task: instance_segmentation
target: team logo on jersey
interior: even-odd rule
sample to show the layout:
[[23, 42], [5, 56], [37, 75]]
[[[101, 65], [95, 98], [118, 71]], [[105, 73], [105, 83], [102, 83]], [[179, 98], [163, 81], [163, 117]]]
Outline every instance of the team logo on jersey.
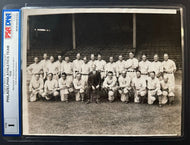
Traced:
[[12, 18], [11, 13], [6, 13], [5, 16], [5, 38], [11, 38], [11, 16]]

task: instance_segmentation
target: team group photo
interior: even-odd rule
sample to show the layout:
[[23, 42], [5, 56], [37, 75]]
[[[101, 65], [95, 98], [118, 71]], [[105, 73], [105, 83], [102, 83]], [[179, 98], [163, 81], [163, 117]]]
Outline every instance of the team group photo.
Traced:
[[39, 62], [38, 57], [33, 58], [35, 62], [28, 67], [28, 71], [32, 76], [29, 87], [30, 96], [29, 101], [33, 102], [41, 99], [44, 100], [51, 100], [51, 99], [56, 101], [60, 100], [64, 102], [68, 102], [72, 93], [74, 96], [76, 101], [88, 101], [85, 103], [90, 103], [95, 98], [95, 103], [100, 103], [100, 94], [105, 94], [107, 97], [109, 102], [113, 102], [119, 93], [120, 95], [119, 97], [122, 102], [128, 103], [130, 98], [133, 97], [134, 98], [133, 102], [138, 103], [145, 103], [146, 100], [148, 104], [153, 104], [157, 100], [160, 107], [167, 103], [171, 105], [174, 100], [175, 79], [174, 74], [176, 70], [176, 66], [174, 61], [169, 59], [168, 54], [164, 54], [164, 61], [160, 62], [157, 54], [153, 55], [155, 61], [151, 62], [147, 59], [145, 54], [142, 55], [142, 60], [140, 61], [135, 58], [133, 52], [130, 52], [128, 56], [130, 57], [125, 61], [121, 55], [119, 55], [118, 59], [115, 63], [113, 56], [109, 57], [109, 62], [107, 63], [101, 58], [101, 54], [98, 54], [97, 59], [95, 55], [91, 54], [89, 62], [86, 56], [81, 60], [80, 52], [76, 54], [76, 59], [70, 62], [69, 57], [65, 56], [65, 60], [62, 60], [62, 56], [58, 54], [57, 61], [54, 62], [54, 57], [51, 55], [49, 60], [46, 52], [43, 56], [44, 59]]
[[138, 9], [137, 13], [125, 8], [116, 12], [109, 9], [101, 13], [102, 9], [95, 10], [82, 13], [76, 9], [72, 11], [77, 13], [66, 13], [70, 11], [59, 9], [55, 11], [48, 10], [38, 11], [34, 14], [29, 10], [25, 10], [23, 23], [27, 26], [23, 28], [24, 39], [23, 44], [24, 51], [23, 58], [22, 82], [23, 122], [23, 134], [28, 135], [89, 136], [180, 136], [183, 131], [182, 121], [183, 99], [183, 50], [183, 42], [180, 10], [175, 12], [156, 9], [150, 13], [144, 9]]

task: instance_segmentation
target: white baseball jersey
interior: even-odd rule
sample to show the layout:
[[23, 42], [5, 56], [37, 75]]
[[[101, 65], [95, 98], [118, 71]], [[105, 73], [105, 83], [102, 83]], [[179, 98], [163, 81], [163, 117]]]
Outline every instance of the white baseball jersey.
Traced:
[[134, 71], [138, 66], [138, 60], [135, 58], [131, 58], [133, 59], [128, 59], [126, 62], [125, 68], [129, 71]]
[[81, 71], [81, 67], [83, 63], [83, 60], [77, 60], [77, 59], [73, 61], [73, 71], [76, 72], [80, 72]]
[[140, 61], [139, 64], [139, 69], [141, 72], [141, 74], [148, 74], [149, 68], [151, 64], [151, 62], [147, 60], [145, 61]]
[[73, 82], [74, 88], [78, 90], [79, 89], [85, 89], [87, 85], [86, 82], [81, 79], [80, 80], [76, 79], [74, 79]]
[[116, 87], [117, 83], [117, 79], [114, 75], [111, 80], [110, 78], [109, 80], [109, 77], [106, 77], [103, 83], [103, 87], [105, 88], [109, 88], [107, 87], [112, 88]]
[[47, 65], [50, 61], [48, 59], [46, 60], [44, 59], [40, 61], [40, 64], [42, 68], [44, 73], [47, 73]]
[[63, 80], [63, 78], [60, 78], [58, 81], [58, 85], [60, 89], [66, 86], [66, 87], [70, 87], [71, 85], [70, 81], [66, 80], [68, 79]]
[[58, 70], [57, 66], [55, 62], [49, 62], [47, 65], [47, 72], [50, 73], [57, 74]]
[[174, 61], [170, 59], [166, 60], [168, 61], [164, 61], [162, 62], [163, 70], [164, 72], [173, 73], [174, 71], [175, 69], [176, 71], [176, 65]]
[[33, 75], [36, 73], [40, 73], [41, 70], [43, 70], [40, 64], [41, 63], [34, 63], [30, 65], [27, 69], [28, 72]]
[[98, 71], [104, 71], [105, 69], [106, 61], [102, 60], [96, 60], [95, 63], [97, 72]]
[[59, 60], [55, 62], [56, 67], [58, 72], [58, 73], [62, 74], [61, 73], [63, 70], [62, 66], [63, 68], [62, 62], [60, 62]]
[[66, 63], [68, 62], [63, 62], [62, 64], [63, 68], [63, 72], [65, 72], [67, 74], [73, 74], [73, 66], [71, 62]]
[[50, 91], [52, 91], [58, 88], [58, 84], [57, 80], [53, 79], [51, 80], [46, 80], [44, 87], [45, 92]]
[[122, 60], [123, 61], [118, 60], [116, 63], [116, 71], [118, 74], [122, 72], [124, 69], [125, 71], [125, 67], [126, 61]]
[[132, 86], [135, 87], [136, 90], [145, 90], [146, 88], [146, 80], [145, 79], [141, 77], [139, 78], [136, 77], [132, 79]]
[[43, 81], [40, 77], [39, 80], [33, 79], [31, 79], [29, 87], [29, 91], [36, 90], [37, 89], [42, 90], [44, 86], [44, 85]]
[[147, 88], [150, 90], [160, 90], [160, 83], [159, 79], [155, 77], [153, 80], [150, 76], [147, 80]]
[[131, 79], [130, 78], [126, 76], [127, 77], [124, 77], [121, 75], [118, 80], [119, 84], [120, 87], [125, 88], [129, 88], [130, 90], [131, 86]]
[[90, 67], [90, 71], [92, 71], [92, 66], [97, 64], [95, 64], [95, 59], [94, 61], [90, 60], [88, 63], [89, 67]]
[[81, 66], [81, 72], [80, 70], [81, 74], [89, 74], [90, 71], [90, 67], [88, 63], [84, 63], [84, 61]]
[[110, 63], [110, 62], [106, 64], [105, 69], [106, 73], [110, 71], [114, 73], [116, 72], [116, 66], [114, 62], [112, 63]]
[[162, 63], [159, 61], [155, 62], [157, 61], [153, 61], [153, 63], [152, 61], [149, 68], [149, 72], [154, 71], [156, 75], [157, 75], [162, 72], [163, 72], [163, 70]]
[[170, 86], [169, 82], [165, 82], [163, 79], [161, 82], [160, 80], [160, 85], [162, 90], [167, 90], [167, 88], [169, 92]]

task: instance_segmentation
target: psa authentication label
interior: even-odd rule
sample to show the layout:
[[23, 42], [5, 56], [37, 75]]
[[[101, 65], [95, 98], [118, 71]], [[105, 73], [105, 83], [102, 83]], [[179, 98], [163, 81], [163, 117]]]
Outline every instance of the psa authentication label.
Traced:
[[3, 17], [2, 42], [2, 61], [1, 59], [2, 65], [1, 74], [2, 74], [1, 78], [2, 94], [2, 108], [3, 112], [2, 117], [3, 127], [3, 134], [6, 135], [10, 136], [19, 135], [21, 134], [21, 119], [20, 115], [21, 111], [20, 97], [20, 81], [21, 83], [20, 76], [20, 10], [3, 10]]

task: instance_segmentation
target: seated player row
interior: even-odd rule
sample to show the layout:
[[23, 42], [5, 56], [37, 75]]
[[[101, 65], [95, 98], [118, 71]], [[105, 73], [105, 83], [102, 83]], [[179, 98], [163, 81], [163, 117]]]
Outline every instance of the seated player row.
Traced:
[[96, 65], [92, 65], [92, 70], [89, 74], [84, 76], [80, 72], [76, 73], [76, 78], [72, 81], [66, 73], [62, 73], [60, 78], [57, 80], [54, 78], [52, 73], [49, 73], [47, 79], [44, 84], [42, 79], [38, 73], [34, 75], [35, 77], [31, 80], [29, 88], [30, 93], [30, 101], [36, 101], [39, 96], [47, 100], [54, 98], [58, 98], [59, 95], [62, 101], [68, 101], [69, 94], [74, 93], [76, 101], [84, 101], [84, 97], [87, 96], [87, 104], [92, 100], [93, 96], [96, 96], [96, 102], [99, 103], [100, 91], [104, 90], [107, 94], [109, 102], [113, 102], [118, 91], [120, 95], [122, 102], [128, 103], [130, 97], [134, 97], [134, 102], [136, 103], [145, 102], [145, 100], [148, 100], [148, 104], [153, 104], [157, 99], [160, 106], [168, 102], [171, 104], [174, 100], [174, 88], [170, 85], [167, 74], [163, 76], [163, 80], [161, 81], [157, 78], [154, 71], [150, 72], [150, 75], [146, 78], [142, 76], [141, 71], [136, 71], [136, 77], [132, 78], [132, 79], [126, 74], [130, 73], [124, 70], [123, 70], [120, 75], [118, 79], [114, 76], [112, 71], [109, 71], [102, 84], [101, 74], [102, 73], [96, 70]]

